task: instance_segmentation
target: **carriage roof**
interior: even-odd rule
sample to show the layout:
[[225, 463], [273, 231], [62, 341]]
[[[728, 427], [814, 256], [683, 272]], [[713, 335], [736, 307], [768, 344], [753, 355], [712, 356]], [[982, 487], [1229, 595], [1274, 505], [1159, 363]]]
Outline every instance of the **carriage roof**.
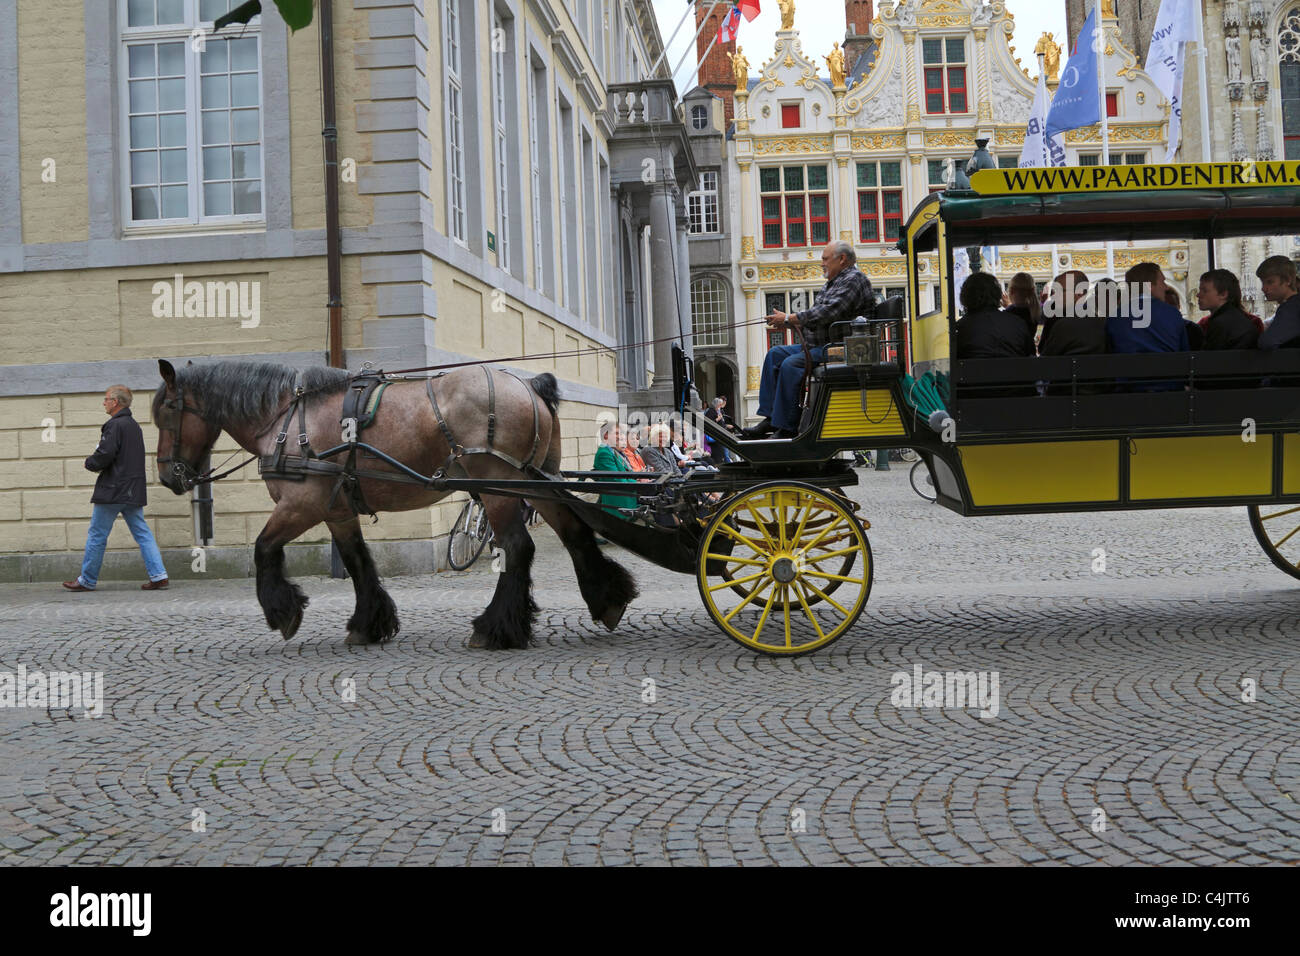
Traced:
[[[1178, 239], [1203, 240], [1247, 236], [1300, 234], [1300, 163], [1246, 164], [1233, 163], [1095, 167], [1063, 167], [1050, 170], [984, 170], [974, 175], [971, 190], [949, 190], [930, 195], [916, 207], [902, 232], [898, 248], [905, 252], [911, 235], [914, 253], [932, 251], [938, 246], [938, 230], [924, 227], [918, 220], [939, 219], [944, 223], [949, 247], [996, 244]], [[1170, 182], [1169, 187], [1141, 188], [1151, 183]], [[1260, 179], [1288, 185], [1260, 185]], [[1235, 183], [1245, 169], [1247, 182]]]

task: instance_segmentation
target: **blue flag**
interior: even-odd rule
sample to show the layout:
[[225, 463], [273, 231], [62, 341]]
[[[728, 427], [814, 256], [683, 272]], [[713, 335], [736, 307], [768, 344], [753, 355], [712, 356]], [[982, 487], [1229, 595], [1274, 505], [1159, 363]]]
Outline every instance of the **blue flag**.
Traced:
[[1096, 9], [1094, 6], [1085, 21], [1062, 76], [1046, 122], [1046, 134], [1049, 139], [1058, 133], [1092, 125], [1101, 122], [1101, 105], [1097, 69], [1097, 55]]

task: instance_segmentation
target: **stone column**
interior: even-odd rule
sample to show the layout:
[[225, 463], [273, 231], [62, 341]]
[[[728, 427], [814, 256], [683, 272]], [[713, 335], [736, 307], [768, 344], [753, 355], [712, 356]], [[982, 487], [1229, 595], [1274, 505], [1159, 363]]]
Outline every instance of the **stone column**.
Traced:
[[685, 204], [678, 208], [677, 233], [678, 250], [677, 257], [678, 294], [679, 310], [684, 353], [689, 357], [693, 357], [693, 328], [690, 307], [689, 289], [691, 280], [689, 238], [689, 222], [685, 215]]
[[[652, 190], [650, 198], [650, 241], [652, 305], [654, 313], [652, 317], [652, 338], [661, 340], [677, 334], [677, 322], [674, 304], [679, 302], [678, 289], [674, 282], [674, 257], [680, 258], [677, 248], [675, 186], [671, 183], [657, 183]], [[658, 341], [653, 347], [653, 378], [650, 387], [671, 387], [671, 342]], [[689, 263], [681, 263], [680, 268], [689, 269]]]

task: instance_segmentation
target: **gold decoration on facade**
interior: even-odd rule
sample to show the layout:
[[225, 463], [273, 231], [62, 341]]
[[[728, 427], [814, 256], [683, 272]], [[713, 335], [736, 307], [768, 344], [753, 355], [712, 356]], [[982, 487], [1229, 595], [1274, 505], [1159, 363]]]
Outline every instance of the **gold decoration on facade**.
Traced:
[[919, 105], [913, 102], [907, 106], [906, 115], [906, 121], [908, 124], [919, 123], [920, 121]]
[[758, 391], [760, 386], [760, 368], [751, 366], [747, 368], [747, 390], [750, 392]]
[[843, 230], [839, 233], [839, 237], [842, 241], [849, 242], [853, 242], [853, 234], [851, 230]]
[[1117, 16], [1114, 5], [1114, 0], [1103, 0], [1102, 5], [1102, 17], [1105, 18], [1117, 19]]
[[906, 261], [901, 258], [888, 260], [870, 260], [863, 263], [860, 259], [859, 267], [862, 271], [866, 272], [869, 278], [893, 278], [906, 276]]
[[810, 135], [799, 137], [787, 137], [770, 140], [758, 139], [754, 145], [754, 156], [773, 155], [786, 155], [815, 152], [831, 152], [831, 137], [827, 135]]
[[1025, 135], [1025, 129], [1021, 127], [1014, 129], [1010, 129], [998, 128], [996, 136], [997, 142], [1002, 145], [1023, 144]]
[[847, 168], [848, 162], [849, 161], [847, 157], [837, 157], [836, 161], [837, 163], [837, 167], [841, 169]]
[[905, 134], [860, 133], [852, 135], [849, 148], [854, 152], [894, 149], [902, 149], [905, 145]]
[[[1161, 124], [1113, 124], [1109, 125], [1109, 138], [1112, 143], [1147, 143], [1156, 142], [1161, 139]], [[1101, 143], [1100, 125], [1093, 125], [1067, 132], [1066, 137], [1067, 144]]]
[[909, 157], [910, 164], [914, 166], [919, 166], [921, 162], [923, 157], [919, 154], [911, 154]]
[[812, 279], [823, 279], [820, 264], [811, 262], [798, 264], [772, 264], [759, 266], [759, 283], [785, 281], [800, 281]]
[[756, 253], [755, 237], [746, 236], [741, 238], [741, 255], [742, 259], [751, 259], [755, 257]]
[[832, 52], [825, 56], [832, 82], [832, 87], [836, 89], [844, 89], [846, 73], [844, 53], [840, 48], [838, 42], [834, 42]]
[[1043, 54], [1045, 71], [1049, 83], [1057, 81], [1060, 64], [1061, 47], [1054, 40], [1054, 35], [1050, 32], [1044, 30], [1034, 49], [1034, 54]]
[[792, 68], [796, 65], [792, 55], [793, 54], [787, 53], [786, 57], [782, 64], [786, 68]]
[[944, 147], [971, 146], [973, 149], [973, 131], [926, 131], [924, 138], [925, 148]]
[[743, 47], [738, 46], [735, 54], [727, 53], [733, 72], [737, 92], [747, 90], [749, 62], [743, 54]]
[[1003, 254], [1001, 258], [1002, 270], [1007, 272], [1013, 270], [1017, 271], [1045, 273], [1051, 269], [1051, 255], [1009, 255]]
[[795, 6], [793, 0], [778, 0], [778, 5], [781, 16], [781, 30], [786, 31], [793, 29], [793, 22], [795, 14]]
[[939, 16], [925, 16], [916, 18], [919, 27], [929, 27], [946, 28], [970, 26], [970, 15], [964, 16], [941, 15]]

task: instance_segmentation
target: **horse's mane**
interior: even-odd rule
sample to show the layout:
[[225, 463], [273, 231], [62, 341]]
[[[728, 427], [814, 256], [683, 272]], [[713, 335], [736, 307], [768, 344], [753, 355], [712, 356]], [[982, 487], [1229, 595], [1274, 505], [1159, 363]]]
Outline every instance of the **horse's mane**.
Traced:
[[[297, 369], [274, 363], [239, 361], [221, 361], [209, 364], [180, 367], [176, 371], [177, 382], [185, 390], [199, 397], [205, 417], [210, 423], [222, 427], [262, 423], [282, 406], [295, 384]], [[348, 370], [325, 367], [314, 367], [303, 370], [303, 384], [308, 393], [330, 394], [345, 390], [349, 378]], [[165, 392], [165, 384], [158, 388], [153, 399], [153, 412], [155, 421]]]

